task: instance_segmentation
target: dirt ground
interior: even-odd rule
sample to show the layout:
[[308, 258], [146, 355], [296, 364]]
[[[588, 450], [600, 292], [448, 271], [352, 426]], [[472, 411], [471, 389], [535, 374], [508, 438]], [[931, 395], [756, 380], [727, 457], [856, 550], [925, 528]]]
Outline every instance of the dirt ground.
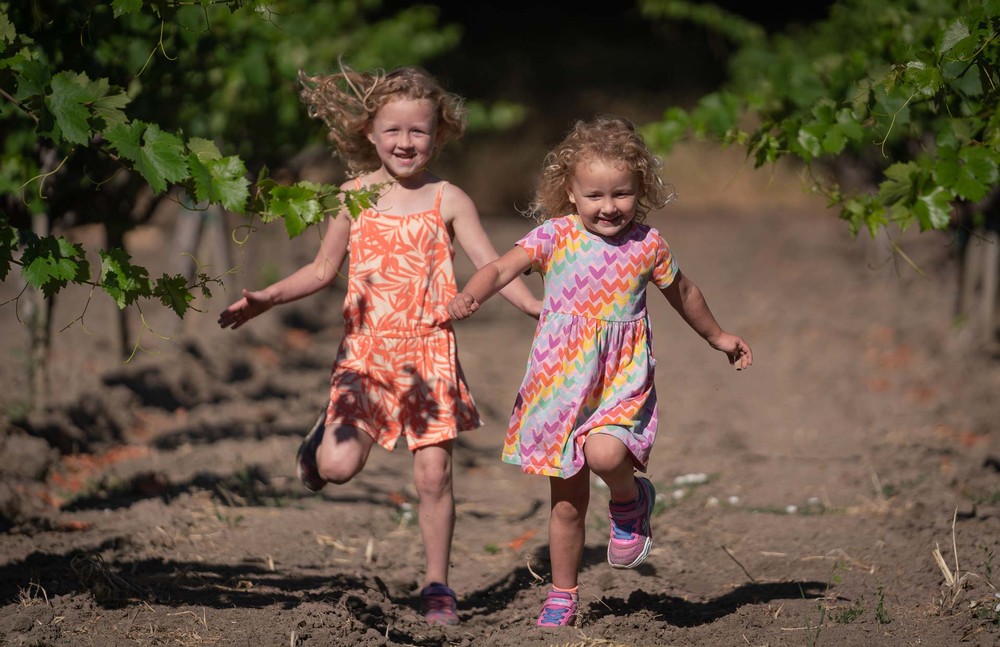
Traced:
[[[28, 334], [11, 303], [0, 308], [3, 407], [0, 430], [0, 639], [11, 645], [750, 645], [994, 645], [1000, 642], [1000, 413], [1000, 362], [996, 349], [977, 346], [954, 318], [957, 265], [947, 236], [906, 233], [898, 238], [924, 275], [892, 262], [884, 244], [852, 240], [845, 226], [786, 169], [773, 175], [741, 168], [739, 157], [691, 146], [673, 155], [666, 170], [681, 200], [648, 218], [668, 239], [683, 270], [702, 288], [722, 326], [747, 338], [756, 354], [753, 369], [738, 374], [681, 321], [657, 293], [650, 294], [662, 421], [648, 472], [659, 493], [652, 554], [634, 571], [614, 571], [605, 563], [607, 493], [595, 484], [581, 579], [582, 617], [579, 627], [544, 631], [533, 626], [548, 581], [546, 481], [499, 462], [505, 425], [525, 364], [534, 323], [498, 297], [457, 327], [461, 361], [487, 425], [462, 437], [455, 451], [457, 520], [450, 582], [459, 595], [460, 626], [429, 629], [415, 610], [423, 568], [409, 453], [375, 449], [366, 470], [349, 484], [310, 494], [294, 478], [295, 449], [324, 401], [329, 365], [339, 341], [343, 282], [321, 295], [277, 309], [238, 331], [219, 331], [214, 317], [242, 286], [258, 287], [312, 257], [315, 235], [288, 241], [278, 226], [260, 230], [235, 254], [240, 270], [180, 326], [171, 314], [146, 308], [142, 348], [128, 364], [119, 360], [113, 306], [97, 294], [82, 320], [56, 336], [52, 353], [51, 406], [25, 417]], [[477, 200], [497, 249], [504, 250], [531, 226], [481, 186], [451, 177]], [[177, 261], [170, 243], [174, 218], [168, 213], [128, 239], [133, 258], [157, 271]], [[82, 315], [87, 294], [60, 299], [54, 315], [56, 331]], [[93, 229], [69, 232], [89, 245], [100, 244]], [[0, 287], [0, 302], [14, 297], [18, 288], [10, 279]], [[469, 262], [458, 254], [459, 283], [469, 276]]]

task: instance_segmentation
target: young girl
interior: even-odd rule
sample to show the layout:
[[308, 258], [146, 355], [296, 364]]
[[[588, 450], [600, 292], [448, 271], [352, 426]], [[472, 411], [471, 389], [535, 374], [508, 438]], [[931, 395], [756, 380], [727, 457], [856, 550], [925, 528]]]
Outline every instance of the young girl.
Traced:
[[613, 568], [634, 568], [646, 558], [652, 544], [650, 520], [656, 494], [649, 479], [634, 476], [634, 469], [645, 471], [658, 424], [651, 339], [645, 301], [647, 283], [655, 284], [679, 315], [714, 348], [725, 353], [738, 371], [752, 363], [751, 349], [743, 339], [721, 330], [698, 287], [682, 273], [660, 233], [641, 222], [649, 209], [664, 206], [670, 196], [658, 173], [660, 164], [628, 120], [605, 116], [587, 123], [578, 122], [568, 136], [547, 156], [531, 211], [547, 219], [501, 258], [478, 270], [447, 308], [454, 319], [470, 317], [484, 301], [528, 270], [544, 275], [544, 302], [525, 376], [516, 400], [503, 452], [503, 461], [520, 465], [525, 472], [549, 476], [551, 497], [549, 537], [553, 586], [537, 620], [539, 627], [574, 624], [578, 605], [578, 576], [585, 539], [585, 520], [590, 494], [590, 471], [602, 479], [610, 489], [610, 539], [606, 557]]
[[[329, 130], [329, 138], [355, 178], [343, 184], [344, 190], [382, 185], [376, 205], [353, 220], [345, 210], [330, 219], [315, 260], [261, 291], [243, 291], [243, 297], [220, 314], [219, 325], [235, 329], [274, 306], [306, 297], [330, 285], [349, 252], [347, 292], [344, 304], [345, 334], [332, 368], [330, 402], [297, 453], [297, 471], [305, 487], [316, 492], [327, 483], [345, 484], [363, 469], [375, 442], [390, 451], [402, 435], [414, 456], [414, 480], [419, 499], [419, 524], [425, 548], [426, 574], [421, 596], [424, 616], [430, 624], [457, 624], [456, 595], [447, 585], [455, 513], [452, 478], [452, 444], [458, 433], [482, 425], [458, 361], [456, 342], [446, 305], [455, 295], [452, 237], [457, 239], [476, 268], [498, 258], [470, 198], [460, 189], [434, 176], [425, 168], [441, 145], [461, 135], [465, 125], [461, 99], [444, 91], [436, 81], [420, 68], [406, 67], [387, 73], [358, 73], [349, 69], [327, 76], [300, 76], [310, 116], [322, 119]], [[502, 294], [521, 310], [537, 318], [541, 305], [523, 282], [512, 282]]]

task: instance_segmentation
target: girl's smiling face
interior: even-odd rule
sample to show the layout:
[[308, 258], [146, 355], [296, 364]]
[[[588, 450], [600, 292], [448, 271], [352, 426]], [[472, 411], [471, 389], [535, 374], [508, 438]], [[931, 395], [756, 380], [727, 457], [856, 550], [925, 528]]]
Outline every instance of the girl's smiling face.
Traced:
[[387, 103], [378, 110], [369, 128], [368, 138], [375, 147], [382, 165], [393, 179], [401, 180], [418, 175], [425, 168], [432, 158], [436, 143], [436, 111], [432, 102], [426, 99], [398, 99]]
[[601, 159], [584, 159], [577, 162], [568, 190], [569, 201], [574, 205], [586, 229], [593, 233], [607, 237], [612, 237], [627, 229], [635, 216], [639, 195], [639, 186], [636, 173], [623, 165]]

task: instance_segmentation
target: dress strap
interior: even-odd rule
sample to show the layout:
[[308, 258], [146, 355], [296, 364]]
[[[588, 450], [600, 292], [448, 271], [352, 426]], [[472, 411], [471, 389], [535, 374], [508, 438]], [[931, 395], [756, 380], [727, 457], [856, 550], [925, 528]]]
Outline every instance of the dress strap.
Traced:
[[435, 210], [440, 211], [440, 208], [444, 189], [448, 182], [442, 180], [441, 186], [438, 191], [436, 197], [434, 207]]

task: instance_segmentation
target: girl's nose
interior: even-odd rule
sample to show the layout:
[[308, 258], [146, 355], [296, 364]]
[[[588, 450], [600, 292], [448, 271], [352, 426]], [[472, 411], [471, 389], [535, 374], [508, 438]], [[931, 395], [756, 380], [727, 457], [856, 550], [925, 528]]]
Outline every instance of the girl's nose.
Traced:
[[408, 133], [403, 133], [398, 136], [397, 142], [397, 146], [400, 148], [406, 149], [410, 147], [411, 143], [411, 139]]

